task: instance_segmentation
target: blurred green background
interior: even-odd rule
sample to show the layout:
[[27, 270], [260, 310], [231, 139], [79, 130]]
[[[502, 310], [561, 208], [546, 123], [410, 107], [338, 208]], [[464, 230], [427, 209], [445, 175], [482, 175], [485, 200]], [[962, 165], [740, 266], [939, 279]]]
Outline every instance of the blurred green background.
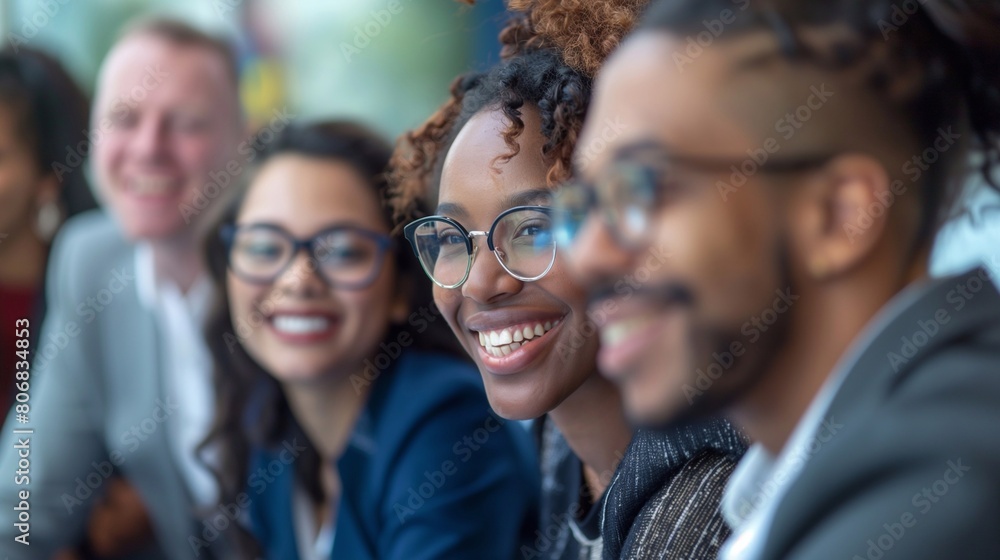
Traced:
[[91, 95], [99, 64], [126, 22], [142, 15], [169, 15], [231, 39], [241, 58], [242, 96], [252, 123], [266, 122], [274, 109], [286, 107], [300, 119], [349, 116], [363, 120], [391, 138], [426, 119], [447, 96], [447, 86], [458, 73], [496, 61], [496, 35], [503, 22], [503, 0], [486, 0], [471, 8], [451, 0], [0, 0], [0, 23], [7, 49], [25, 45], [46, 51], [60, 60]]

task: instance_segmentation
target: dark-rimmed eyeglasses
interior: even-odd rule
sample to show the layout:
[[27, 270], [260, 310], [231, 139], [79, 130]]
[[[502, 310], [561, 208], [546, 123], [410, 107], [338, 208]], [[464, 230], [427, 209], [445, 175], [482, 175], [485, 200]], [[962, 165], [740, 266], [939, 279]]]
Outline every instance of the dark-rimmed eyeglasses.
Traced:
[[328, 285], [345, 289], [362, 289], [371, 285], [380, 273], [386, 255], [393, 247], [394, 243], [389, 236], [352, 225], [338, 225], [327, 228], [307, 239], [298, 239], [279, 226], [271, 224], [251, 224], [241, 225], [227, 224], [221, 228], [221, 237], [225, 245], [229, 269], [238, 277], [253, 284], [267, 284], [273, 282], [284, 273], [301, 250], [305, 250], [310, 260], [310, 267], [318, 271]]
[[555, 260], [556, 248], [552, 233], [552, 208], [545, 206], [517, 206], [500, 213], [487, 231], [470, 231], [456, 220], [443, 216], [429, 216], [410, 223], [404, 229], [404, 235], [411, 245], [422, 267], [430, 279], [441, 287], [449, 289], [460, 287], [468, 278], [478, 249], [474, 237], [485, 237], [487, 246], [507, 273], [519, 280], [526, 282], [539, 280], [549, 272]]
[[[649, 233], [654, 215], [660, 208], [665, 190], [669, 189], [673, 178], [679, 169], [715, 173], [725, 172], [742, 173], [740, 168], [749, 158], [735, 159], [692, 157], [672, 155], [666, 156], [661, 153], [652, 158], [634, 159], [623, 158], [612, 166], [611, 170], [593, 182], [574, 180], [560, 187], [555, 193], [553, 206], [555, 219], [554, 234], [558, 244], [566, 249], [572, 245], [584, 224], [592, 213], [598, 212], [614, 238], [624, 247], [638, 247]], [[792, 173], [806, 171], [821, 167], [830, 161], [835, 155], [818, 155], [785, 160], [769, 160], [754, 167], [753, 173]]]

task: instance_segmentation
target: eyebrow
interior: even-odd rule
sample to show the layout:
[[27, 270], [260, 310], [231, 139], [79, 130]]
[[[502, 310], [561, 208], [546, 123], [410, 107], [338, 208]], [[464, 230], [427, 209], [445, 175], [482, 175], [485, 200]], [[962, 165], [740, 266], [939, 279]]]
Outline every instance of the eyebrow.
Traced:
[[[505, 196], [500, 202], [500, 206], [504, 210], [518, 206], [543, 205], [551, 203], [553, 193], [549, 187], [540, 188], [525, 190]], [[469, 217], [469, 213], [463, 205], [449, 202], [441, 202], [436, 209], [436, 214], [443, 215], [459, 219]]]

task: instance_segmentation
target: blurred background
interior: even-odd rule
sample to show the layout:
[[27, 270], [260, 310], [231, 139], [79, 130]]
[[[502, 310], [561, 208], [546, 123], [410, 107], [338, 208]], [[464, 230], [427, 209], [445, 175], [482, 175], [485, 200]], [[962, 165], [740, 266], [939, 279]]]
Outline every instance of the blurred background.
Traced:
[[473, 7], [446, 0], [0, 0], [0, 26], [9, 49], [25, 46], [43, 50], [61, 61], [85, 91], [91, 96], [99, 64], [127, 21], [143, 15], [168, 15], [229, 38], [240, 54], [243, 100], [252, 125], [269, 121], [274, 110], [285, 108], [300, 119], [349, 116], [363, 120], [391, 138], [424, 120], [446, 98], [448, 84], [458, 74], [469, 69], [486, 67], [497, 58], [498, 45], [496, 36], [504, 21], [502, 0], [481, 0]]

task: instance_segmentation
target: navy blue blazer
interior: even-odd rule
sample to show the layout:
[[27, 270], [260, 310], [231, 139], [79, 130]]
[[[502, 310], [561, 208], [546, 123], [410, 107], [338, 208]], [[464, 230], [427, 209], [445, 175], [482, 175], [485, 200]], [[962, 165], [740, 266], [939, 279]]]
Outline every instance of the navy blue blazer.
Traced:
[[[375, 380], [371, 395], [338, 466], [342, 484], [332, 558], [353, 560], [508, 559], [519, 558], [520, 544], [528, 542], [535, 528], [540, 487], [536, 454], [530, 436], [521, 426], [498, 417], [489, 408], [478, 372], [471, 365], [440, 355], [407, 350], [392, 368]], [[283, 468], [273, 482], [249, 487], [251, 529], [270, 559], [298, 560], [293, 514], [294, 468]], [[266, 467], [281, 456], [281, 448], [254, 452], [250, 472]]]

